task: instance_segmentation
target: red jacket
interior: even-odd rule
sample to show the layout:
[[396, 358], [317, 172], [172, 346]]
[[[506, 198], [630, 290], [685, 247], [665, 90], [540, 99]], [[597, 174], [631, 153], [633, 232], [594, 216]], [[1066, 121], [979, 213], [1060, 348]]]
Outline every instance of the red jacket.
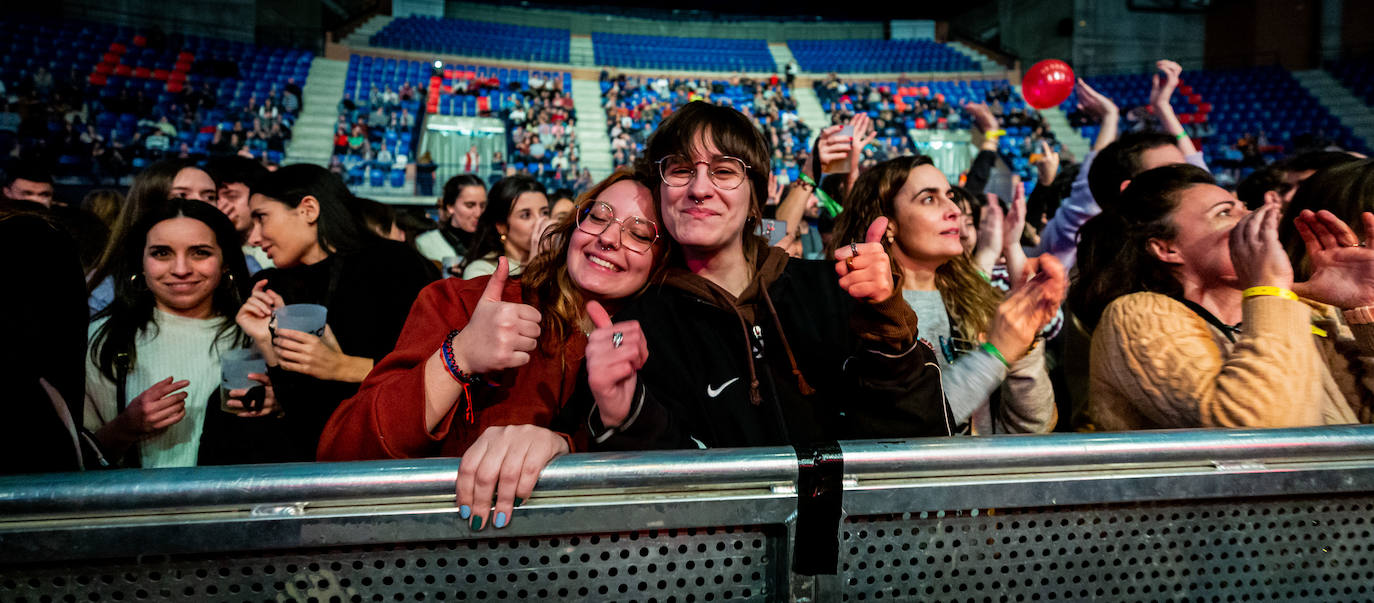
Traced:
[[[469, 390], [475, 399], [475, 421], [469, 424], [465, 419], [466, 401], [460, 399], [432, 432], [426, 432], [423, 378], [426, 361], [438, 350], [451, 330], [464, 328], [490, 277], [467, 280], [445, 278], [424, 288], [415, 300], [395, 348], [370, 372], [356, 395], [340, 404], [323, 431], [317, 452], [319, 461], [338, 461], [447, 456], [460, 456], [487, 427], [526, 424], [549, 426], [575, 388], [587, 338], [580, 333], [568, 338], [557, 353], [549, 354], [541, 347], [525, 366], [485, 376], [498, 386], [470, 386]], [[508, 281], [502, 297], [504, 301], [521, 302], [521, 290], [518, 280]]]

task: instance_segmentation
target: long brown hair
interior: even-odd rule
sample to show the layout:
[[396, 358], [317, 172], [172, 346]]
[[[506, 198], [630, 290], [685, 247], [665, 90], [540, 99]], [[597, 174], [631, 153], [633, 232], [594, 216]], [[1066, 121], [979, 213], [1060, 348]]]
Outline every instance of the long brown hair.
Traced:
[[[879, 217], [884, 216], [896, 223], [895, 198], [914, 168], [934, 163], [928, 156], [903, 156], [880, 163], [863, 173], [854, 184], [844, 204], [845, 210], [836, 221], [835, 234], [827, 250], [827, 256], [839, 245], [864, 239], [869, 225]], [[1002, 296], [978, 270], [969, 255], [962, 253], [937, 267], [935, 274], [935, 283], [947, 311], [962, 335], [966, 337], [976, 337], [985, 333]], [[887, 249], [898, 291], [902, 284], [902, 269], [892, 251], [895, 240], [885, 237], [882, 244]]]
[[[648, 176], [641, 171], [626, 167], [622, 167], [581, 195], [573, 212], [547, 230], [541, 240], [542, 251], [533, 257], [525, 267], [521, 277], [523, 296], [526, 302], [543, 312], [541, 343], [548, 352], [555, 350], [572, 334], [578, 332], [585, 313], [584, 308], [586, 300], [568, 272], [567, 265], [570, 239], [577, 226], [578, 217], [605, 191], [613, 185], [623, 181], [634, 181], [653, 191]], [[653, 280], [654, 272], [660, 270], [664, 263], [659, 258], [640, 292]], [[653, 212], [657, 213], [657, 194]]]

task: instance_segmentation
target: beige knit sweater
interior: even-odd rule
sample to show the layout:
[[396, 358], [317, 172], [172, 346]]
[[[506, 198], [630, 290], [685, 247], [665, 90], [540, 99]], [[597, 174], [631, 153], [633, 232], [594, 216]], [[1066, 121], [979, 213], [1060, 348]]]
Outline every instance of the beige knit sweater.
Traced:
[[[1161, 294], [1142, 292], [1117, 298], [1107, 307], [1092, 337], [1089, 414], [1093, 428], [1104, 431], [1201, 427], [1288, 427], [1374, 422], [1374, 324], [1346, 326], [1337, 309], [1312, 302], [1298, 302], [1275, 297], [1254, 297], [1244, 300], [1242, 329], [1234, 345], [1219, 331], [1181, 303]], [[1313, 325], [1326, 331], [1326, 337], [1313, 335]]]

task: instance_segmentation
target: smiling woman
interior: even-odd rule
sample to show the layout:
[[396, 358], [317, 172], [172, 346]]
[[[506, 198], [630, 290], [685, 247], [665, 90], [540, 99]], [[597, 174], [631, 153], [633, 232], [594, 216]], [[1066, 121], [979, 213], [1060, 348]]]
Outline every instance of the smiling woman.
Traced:
[[510, 279], [507, 259], [500, 258], [495, 274], [467, 280], [445, 279], [422, 290], [395, 348], [367, 378], [357, 395], [342, 404], [327, 426], [318, 450], [321, 461], [462, 455], [457, 487], [461, 515], [477, 530], [487, 524], [505, 528], [518, 501], [529, 496], [540, 471], [552, 457], [571, 451], [580, 420], [554, 422], [573, 391], [591, 323], [583, 304], [593, 300], [613, 310], [643, 289], [665, 251], [657, 235], [657, 212], [645, 176], [622, 169], [584, 194], [572, 215], [552, 226], [543, 240], [545, 250], [532, 259], [520, 280]]
[[[132, 226], [113, 272], [116, 294], [113, 303], [97, 315], [90, 327], [90, 351], [88, 355], [85, 426], [95, 433], [105, 450], [117, 459], [136, 447], [131, 464], [152, 467], [191, 466], [199, 463], [200, 445], [210, 407], [218, 408], [221, 354], [247, 345], [247, 339], [231, 319], [246, 294], [248, 274], [232, 223], [213, 206], [199, 201], [172, 199], [158, 205]], [[273, 413], [272, 396], [264, 409], [242, 413], [250, 419]]]

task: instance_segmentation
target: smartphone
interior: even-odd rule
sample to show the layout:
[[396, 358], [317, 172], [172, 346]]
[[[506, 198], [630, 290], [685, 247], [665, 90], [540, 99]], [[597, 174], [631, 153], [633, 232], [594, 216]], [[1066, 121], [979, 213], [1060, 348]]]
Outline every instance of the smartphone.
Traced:
[[773, 219], [763, 219], [755, 233], [766, 238], [770, 246], [775, 246], [779, 244], [787, 234], [787, 222]]

